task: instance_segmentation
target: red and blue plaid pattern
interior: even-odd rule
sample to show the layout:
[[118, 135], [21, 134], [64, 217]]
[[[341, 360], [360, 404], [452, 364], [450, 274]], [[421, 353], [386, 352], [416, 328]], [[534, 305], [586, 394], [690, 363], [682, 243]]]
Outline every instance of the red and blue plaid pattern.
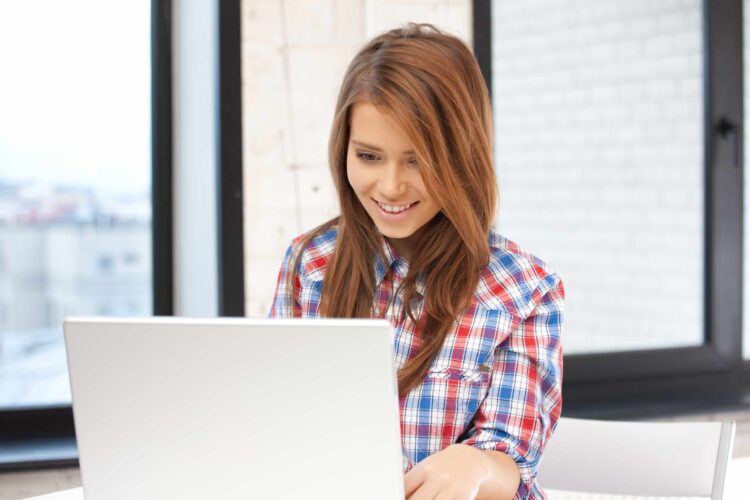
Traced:
[[[523, 251], [511, 241], [493, 232], [489, 236], [490, 262], [483, 272], [471, 304], [457, 320], [423, 381], [400, 400], [404, 473], [427, 456], [457, 442], [506, 453], [517, 462], [522, 480], [515, 498], [547, 498], [535, 482], [536, 471], [544, 448], [553, 431], [561, 411], [562, 365], [561, 331], [563, 319], [564, 289], [560, 278], [541, 260]], [[293, 252], [301, 238], [296, 239], [288, 249], [281, 267], [271, 317], [317, 317], [326, 265], [335, 248], [338, 229], [334, 227], [314, 238], [304, 250], [298, 269], [293, 270]], [[402, 315], [403, 307], [400, 295], [393, 296], [408, 273], [408, 262], [383, 238], [383, 247], [388, 263], [376, 258], [374, 269], [377, 284], [372, 312], [374, 317], [387, 317], [394, 326], [396, 364], [399, 369], [419, 347], [419, 337], [408, 315]], [[417, 280], [418, 303], [415, 308], [418, 317], [423, 312], [424, 276]], [[288, 273], [295, 273], [295, 288], [292, 302], [287, 284]]]

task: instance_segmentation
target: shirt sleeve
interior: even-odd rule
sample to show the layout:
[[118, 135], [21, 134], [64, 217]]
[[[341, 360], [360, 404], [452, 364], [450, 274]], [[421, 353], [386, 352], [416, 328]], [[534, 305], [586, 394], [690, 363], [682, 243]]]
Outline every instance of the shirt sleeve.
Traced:
[[496, 349], [488, 394], [479, 407], [471, 427], [462, 438], [464, 443], [480, 448], [504, 452], [514, 459], [520, 471], [521, 480], [515, 499], [535, 498], [538, 490], [535, 484], [537, 469], [542, 453], [555, 427], [562, 409], [562, 356], [561, 335], [563, 319], [564, 291], [562, 281], [554, 274], [548, 274], [532, 295], [533, 310]]
[[[301, 306], [299, 300], [301, 286], [299, 268], [295, 271], [293, 268], [297, 252], [295, 250], [295, 240], [289, 246], [286, 252], [278, 275], [276, 289], [271, 309], [268, 317], [277, 318], [301, 317]], [[294, 283], [293, 290], [289, 283], [289, 277], [292, 272], [294, 275]], [[299, 266], [301, 269], [301, 261]]]

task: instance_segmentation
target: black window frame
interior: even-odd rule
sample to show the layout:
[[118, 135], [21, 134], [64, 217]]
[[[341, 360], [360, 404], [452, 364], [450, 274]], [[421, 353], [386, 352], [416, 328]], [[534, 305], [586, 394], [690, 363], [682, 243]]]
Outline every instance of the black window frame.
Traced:
[[[750, 362], [742, 358], [743, 182], [743, 79], [742, 0], [703, 0], [704, 82], [705, 205], [704, 278], [705, 287], [704, 320], [705, 342], [702, 346], [605, 353], [567, 355], [564, 360], [563, 415], [594, 418], [639, 418], [740, 409], [750, 407]], [[474, 50], [489, 88], [492, 89], [492, 0], [473, 0]], [[727, 134], [727, 122], [735, 128]]]
[[243, 175], [242, 120], [241, 38], [241, 0], [219, 0], [219, 118], [218, 185], [219, 189], [218, 198], [218, 267], [218, 310], [220, 316], [236, 316], [241, 317], [245, 315], [245, 287]]
[[[173, 315], [173, 259], [172, 90], [172, 0], [151, 0], [151, 122], [152, 216], [152, 300], [153, 314], [160, 316]], [[29, 407], [0, 410], [0, 472], [79, 466], [76, 445], [72, 409], [69, 405]]]

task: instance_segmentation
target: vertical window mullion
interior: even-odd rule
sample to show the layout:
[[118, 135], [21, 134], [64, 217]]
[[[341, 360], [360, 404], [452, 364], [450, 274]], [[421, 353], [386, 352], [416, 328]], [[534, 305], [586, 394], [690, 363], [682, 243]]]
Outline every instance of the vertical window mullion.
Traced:
[[172, 114], [172, 0], [151, 0], [151, 119], [152, 123], [151, 142], [153, 223], [152, 231], [153, 287], [153, 315], [173, 315], [173, 221]]
[[218, 184], [219, 194], [217, 227], [219, 232], [218, 242], [219, 246], [219, 316], [243, 316], [245, 312], [245, 294], [243, 192], [242, 117], [241, 42], [241, 0], [219, 1], [219, 121], [218, 137], [219, 151], [218, 165], [220, 178]]
[[742, 257], [743, 189], [741, 133], [742, 125], [742, 0], [712, 0], [704, 2], [706, 47], [705, 126], [706, 197], [706, 272], [707, 306], [706, 315], [707, 339], [723, 357], [738, 365], [741, 361], [742, 343], [741, 315], [742, 311]]

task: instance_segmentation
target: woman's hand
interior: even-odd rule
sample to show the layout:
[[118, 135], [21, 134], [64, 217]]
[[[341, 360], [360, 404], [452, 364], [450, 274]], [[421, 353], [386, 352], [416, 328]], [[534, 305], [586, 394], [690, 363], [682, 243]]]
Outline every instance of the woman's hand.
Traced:
[[490, 460], [483, 451], [468, 445], [460, 444], [453, 444], [442, 450], [431, 455], [419, 463], [405, 475], [405, 492], [407, 500], [463, 500], [474, 499], [479, 492], [481, 486], [490, 476], [492, 472], [492, 465]]

